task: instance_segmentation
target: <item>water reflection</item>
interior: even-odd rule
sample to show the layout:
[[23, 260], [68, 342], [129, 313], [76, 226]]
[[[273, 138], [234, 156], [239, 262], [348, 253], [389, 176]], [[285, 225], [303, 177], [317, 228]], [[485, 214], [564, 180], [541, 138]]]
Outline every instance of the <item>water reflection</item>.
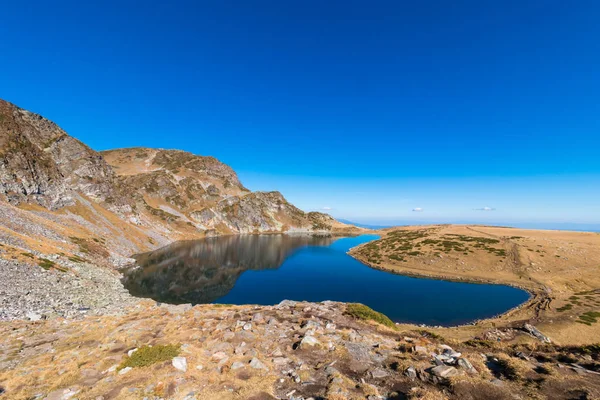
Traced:
[[239, 277], [244, 271], [253, 270], [276, 269], [293, 253], [300, 248], [307, 246], [328, 246], [335, 240], [330, 237], [322, 237], [303, 235], [236, 235], [201, 239], [203, 240], [177, 242], [155, 251], [135, 256], [139, 267], [125, 272], [123, 282], [132, 295], [139, 297], [147, 297], [159, 301], [174, 304], [190, 303], [195, 304], [212, 302], [230, 292]]

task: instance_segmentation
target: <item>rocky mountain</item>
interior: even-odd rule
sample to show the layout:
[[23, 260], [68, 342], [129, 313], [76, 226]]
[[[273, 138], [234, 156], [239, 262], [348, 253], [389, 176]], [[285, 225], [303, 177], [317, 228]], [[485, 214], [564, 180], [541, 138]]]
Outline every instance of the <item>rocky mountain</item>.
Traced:
[[213, 157], [198, 156], [184, 151], [140, 148], [109, 150], [101, 153], [117, 174], [120, 187], [125, 188], [135, 209], [148, 220], [168, 223], [181, 229], [190, 229], [210, 235], [225, 233], [298, 232], [328, 232], [334, 229], [347, 227], [323, 213], [306, 213], [292, 205], [278, 192], [251, 192], [243, 186], [233, 170]]
[[114, 263], [118, 259], [135, 253], [152, 249], [176, 240], [235, 233], [292, 232], [325, 233], [351, 228], [322, 213], [306, 213], [292, 205], [278, 192], [252, 192], [244, 187], [233, 170], [213, 157], [199, 156], [183, 151], [136, 148], [97, 152], [70, 136], [55, 123], [0, 99], [0, 212], [3, 216], [0, 226], [0, 243], [11, 243], [11, 251], [19, 256], [24, 252], [59, 253]]
[[65, 132], [56, 124], [34, 113], [21, 109], [10, 103], [0, 100], [0, 191], [11, 204], [17, 205], [23, 202], [36, 203], [50, 209], [55, 209], [75, 204], [74, 192], [78, 192], [96, 201], [104, 201], [115, 194], [115, 175], [112, 169], [104, 160], [102, 156]]

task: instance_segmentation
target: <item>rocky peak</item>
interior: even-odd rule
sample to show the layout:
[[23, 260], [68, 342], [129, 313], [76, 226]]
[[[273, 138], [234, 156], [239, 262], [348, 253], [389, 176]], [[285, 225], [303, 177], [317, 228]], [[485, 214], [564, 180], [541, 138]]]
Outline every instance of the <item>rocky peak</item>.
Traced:
[[78, 192], [98, 201], [103, 201], [114, 195], [114, 174], [112, 170], [100, 155], [78, 140], [70, 136], [54, 123], [37, 114], [22, 109], [8, 102], [0, 100], [0, 192], [12, 203], [33, 202], [51, 209], [73, 204], [73, 192]]

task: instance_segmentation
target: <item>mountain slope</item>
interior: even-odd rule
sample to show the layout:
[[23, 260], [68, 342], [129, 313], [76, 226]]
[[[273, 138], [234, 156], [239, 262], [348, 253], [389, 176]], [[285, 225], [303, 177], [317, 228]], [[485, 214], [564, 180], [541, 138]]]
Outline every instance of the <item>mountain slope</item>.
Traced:
[[72, 192], [78, 192], [98, 201], [103, 201], [114, 195], [115, 176], [111, 168], [100, 155], [76, 139], [68, 135], [54, 123], [38, 115], [19, 108], [8, 102], [0, 101], [0, 194], [4, 194], [9, 202], [16, 204], [23, 202], [36, 203], [50, 209], [76, 204]]
[[21, 258], [24, 251], [36, 255], [62, 254], [66, 257], [82, 257], [100, 264], [117, 265], [132, 254], [152, 249], [176, 240], [235, 233], [284, 232], [312, 232], [327, 233], [334, 230], [351, 228], [322, 213], [306, 213], [289, 204], [279, 192], [253, 193], [244, 187], [233, 170], [213, 157], [197, 156], [184, 151], [137, 148], [97, 152], [69, 135], [57, 125], [41, 116], [22, 109], [8, 102], [0, 100], [0, 215], [0, 244], [8, 245], [0, 254], [5, 258]]
[[128, 188], [135, 207], [140, 213], [174, 223], [183, 223], [196, 230], [210, 235], [222, 233], [299, 232], [328, 232], [333, 229], [348, 228], [324, 213], [306, 213], [291, 204], [278, 192], [251, 192], [242, 185], [234, 171], [230, 167], [211, 157], [198, 156], [184, 151], [141, 148], [130, 148], [101, 152], [104, 157], [117, 173], [121, 187]]

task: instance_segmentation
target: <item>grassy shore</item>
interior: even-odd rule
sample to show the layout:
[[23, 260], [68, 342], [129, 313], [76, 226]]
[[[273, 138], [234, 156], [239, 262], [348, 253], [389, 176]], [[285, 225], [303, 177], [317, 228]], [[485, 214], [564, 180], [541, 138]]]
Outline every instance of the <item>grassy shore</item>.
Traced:
[[556, 342], [565, 345], [595, 344], [600, 336], [599, 314], [600, 310], [600, 233], [531, 230], [481, 226], [451, 225], [427, 226], [394, 228], [379, 231], [380, 239], [351, 249], [349, 254], [374, 268], [407, 275], [466, 281], [505, 284], [520, 287], [532, 293], [531, 299], [521, 306], [495, 318], [481, 321], [474, 325], [450, 328], [435, 328], [436, 332], [442, 335], [462, 340], [481, 335], [490, 330], [521, 325], [527, 322], [535, 325]]

